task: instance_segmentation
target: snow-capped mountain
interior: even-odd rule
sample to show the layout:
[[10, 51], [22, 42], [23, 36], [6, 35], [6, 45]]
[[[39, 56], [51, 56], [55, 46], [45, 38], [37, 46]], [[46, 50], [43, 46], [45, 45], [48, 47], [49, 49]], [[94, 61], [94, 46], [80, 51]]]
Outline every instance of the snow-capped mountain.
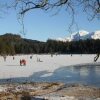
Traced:
[[81, 40], [94, 39], [100, 39], [100, 31], [91, 32], [83, 31], [85, 30], [81, 30], [77, 32], [71, 34], [70, 37], [63, 38], [59, 38], [55, 40], [66, 42], [64, 41], [76, 41]]
[[96, 31], [96, 33], [95, 31], [91, 37], [93, 39], [100, 39], [100, 31]]
[[72, 35], [71, 33], [71, 40], [76, 40], [74, 41], [82, 39], [83, 40], [87, 39], [87, 37], [86, 37], [89, 33], [89, 32], [82, 30], [81, 31], [73, 33]]

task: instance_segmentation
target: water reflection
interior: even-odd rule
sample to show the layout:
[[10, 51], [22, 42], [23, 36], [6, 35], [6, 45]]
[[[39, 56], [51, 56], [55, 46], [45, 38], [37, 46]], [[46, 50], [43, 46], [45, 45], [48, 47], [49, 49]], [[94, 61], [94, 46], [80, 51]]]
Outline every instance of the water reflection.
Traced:
[[[42, 72], [44, 71], [41, 72], [33, 73], [34, 74], [30, 76], [32, 80], [39, 81], [48, 81], [52, 82], [57, 81], [68, 83], [80, 83], [90, 85], [100, 86], [100, 66], [71, 66], [67, 67], [63, 67], [56, 69], [51, 75], [50, 72], [46, 71]], [[48, 74], [50, 75], [47, 75]]]
[[83, 77], [81, 76], [86, 77], [87, 77], [89, 73], [89, 71], [87, 67], [81, 67], [80, 72], [80, 76]]
[[11, 79], [13, 83], [14, 82], [24, 82], [29, 81], [27, 82], [31, 81], [29, 82], [40, 81], [40, 82], [43, 81], [56, 82], [61, 81], [59, 82], [72, 83], [80, 83], [90, 85], [94, 85], [100, 87], [100, 66], [93, 66], [82, 65], [78, 66], [61, 67], [57, 69], [53, 72], [50, 72], [46, 70], [45, 71], [37, 72], [33, 73], [32, 75], [28, 77], [16, 78]]
[[95, 73], [99, 76], [100, 76], [100, 67], [96, 67], [95, 69]]
[[[71, 76], [71, 75], [73, 76], [69, 78], [71, 79], [68, 79], [70, 80], [66, 79], [66, 83], [68, 81], [78, 83], [76, 82], [81, 83], [91, 85], [99, 86], [100, 88], [100, 66], [74, 66], [69, 68], [73, 70], [69, 70], [72, 71], [68, 74]], [[67, 67], [64, 69], [68, 70]]]

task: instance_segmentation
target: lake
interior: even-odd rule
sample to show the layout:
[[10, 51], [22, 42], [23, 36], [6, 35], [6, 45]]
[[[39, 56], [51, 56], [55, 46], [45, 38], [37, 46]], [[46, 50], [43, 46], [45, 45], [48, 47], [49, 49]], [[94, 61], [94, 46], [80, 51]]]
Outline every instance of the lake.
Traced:
[[81, 65], [77, 66], [69, 66], [69, 67], [67, 66], [61, 67], [57, 69], [53, 72], [48, 72], [47, 70], [33, 73], [31, 76], [27, 77], [14, 78], [6, 79], [1, 79], [0, 82], [1, 83], [18, 82], [28, 82], [26, 81], [30, 82], [28, 81], [33, 82], [57, 82], [72, 83], [78, 83], [88, 85], [97, 86], [95, 87], [100, 87], [100, 66], [90, 65]]

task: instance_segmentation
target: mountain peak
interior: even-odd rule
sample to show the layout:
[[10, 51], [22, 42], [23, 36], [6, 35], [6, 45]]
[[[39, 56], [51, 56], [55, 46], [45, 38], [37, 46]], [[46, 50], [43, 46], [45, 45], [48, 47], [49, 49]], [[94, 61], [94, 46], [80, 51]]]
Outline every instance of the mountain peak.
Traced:
[[80, 30], [79, 32], [80, 36], [86, 35], [90, 32], [88, 32], [84, 30]]
[[62, 38], [57, 39], [60, 41], [76, 41], [81, 40], [94, 39], [100, 39], [100, 30], [93, 32], [89, 32], [84, 30], [80, 30], [77, 32], [72, 33], [70, 37]]

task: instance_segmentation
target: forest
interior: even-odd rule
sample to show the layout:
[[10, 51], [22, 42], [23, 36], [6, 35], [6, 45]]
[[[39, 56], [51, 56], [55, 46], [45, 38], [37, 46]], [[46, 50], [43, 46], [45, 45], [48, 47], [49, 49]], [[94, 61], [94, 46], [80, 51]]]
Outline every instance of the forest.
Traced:
[[24, 54], [35, 54], [33, 53], [38, 54], [36, 53], [41, 54], [45, 53], [49, 54], [47, 53], [54, 54], [95, 54], [100, 53], [100, 42], [99, 38], [98, 40], [92, 40], [94, 39], [88, 40], [81, 40], [77, 41], [65, 42], [49, 39], [45, 42], [34, 40], [23, 38], [19, 35], [10, 33], [7, 33], [3, 35], [0, 35], [0, 55], [7, 55]]

